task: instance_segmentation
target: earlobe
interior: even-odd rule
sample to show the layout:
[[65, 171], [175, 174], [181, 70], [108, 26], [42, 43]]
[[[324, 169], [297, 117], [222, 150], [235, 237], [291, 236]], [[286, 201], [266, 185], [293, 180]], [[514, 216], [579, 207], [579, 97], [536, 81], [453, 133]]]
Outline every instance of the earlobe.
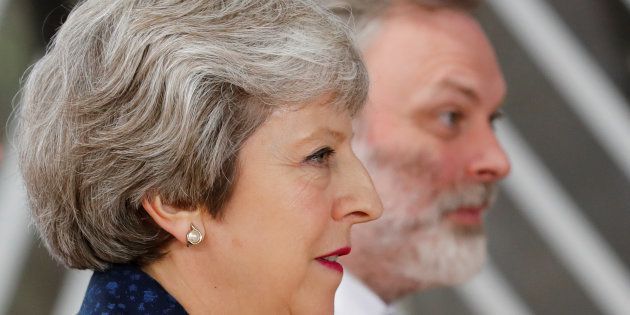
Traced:
[[158, 194], [153, 196], [147, 196], [143, 199], [142, 204], [144, 209], [157, 225], [177, 239], [180, 243], [188, 245], [195, 245], [200, 243], [205, 233], [202, 218], [202, 211], [200, 208], [190, 209], [183, 209], [162, 203], [161, 197]]

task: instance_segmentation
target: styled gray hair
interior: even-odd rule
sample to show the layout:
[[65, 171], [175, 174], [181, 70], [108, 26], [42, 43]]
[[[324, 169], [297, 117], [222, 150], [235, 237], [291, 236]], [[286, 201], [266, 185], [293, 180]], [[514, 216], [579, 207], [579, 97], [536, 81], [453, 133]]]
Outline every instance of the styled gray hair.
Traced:
[[398, 3], [417, 5], [430, 10], [441, 9], [447, 8], [471, 12], [479, 6], [483, 0], [321, 0], [322, 4], [328, 9], [344, 20], [347, 24], [352, 26], [357, 35], [357, 39], [361, 46], [365, 46], [369, 41], [378, 28], [378, 23], [389, 7]]
[[173, 238], [157, 226], [141, 207], [142, 198], [159, 195], [165, 203], [186, 209], [205, 205], [213, 216], [220, 218], [223, 205], [229, 198], [238, 168], [238, 153], [244, 141], [278, 108], [302, 106], [325, 95], [338, 110], [356, 113], [364, 103], [367, 92], [367, 75], [358, 53], [348, 38], [350, 32], [339, 19], [312, 0], [107, 0], [88, 0], [76, 5], [46, 53], [32, 68], [23, 88], [18, 113], [17, 144], [30, 207], [36, 227], [52, 255], [65, 265], [74, 268], [104, 270], [113, 262], [146, 264], [162, 256], [164, 244]]

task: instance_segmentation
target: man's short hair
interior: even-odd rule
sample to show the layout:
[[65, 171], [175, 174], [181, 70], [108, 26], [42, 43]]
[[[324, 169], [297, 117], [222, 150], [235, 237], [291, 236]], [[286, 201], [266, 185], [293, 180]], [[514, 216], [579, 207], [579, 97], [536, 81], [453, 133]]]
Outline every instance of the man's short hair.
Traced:
[[377, 28], [378, 21], [391, 5], [398, 3], [402, 3], [420, 6], [431, 10], [447, 8], [460, 10], [471, 12], [481, 4], [483, 0], [324, 0], [324, 5], [335, 14], [345, 20], [355, 30], [360, 46], [365, 46], [365, 44]]

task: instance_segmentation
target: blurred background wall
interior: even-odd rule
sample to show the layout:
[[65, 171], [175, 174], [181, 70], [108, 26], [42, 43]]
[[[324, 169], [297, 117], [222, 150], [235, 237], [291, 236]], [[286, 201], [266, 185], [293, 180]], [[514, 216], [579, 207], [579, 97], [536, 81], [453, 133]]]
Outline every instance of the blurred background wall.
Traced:
[[[630, 314], [630, 0], [488, 0], [476, 13], [495, 46], [509, 86], [505, 109], [508, 118], [500, 124], [497, 131], [513, 162], [513, 172], [503, 184], [501, 198], [488, 216], [490, 262], [480, 275], [459, 288], [434, 290], [410, 297], [399, 304], [400, 310], [414, 314]], [[20, 78], [29, 65], [41, 55], [44, 47], [71, 7], [73, 1], [19, 0], [0, 0], [0, 114], [3, 158], [0, 162], [0, 314], [70, 314], [77, 311], [90, 272], [70, 272], [51, 260], [30, 226], [10, 139], [11, 127], [7, 122], [19, 88]]]

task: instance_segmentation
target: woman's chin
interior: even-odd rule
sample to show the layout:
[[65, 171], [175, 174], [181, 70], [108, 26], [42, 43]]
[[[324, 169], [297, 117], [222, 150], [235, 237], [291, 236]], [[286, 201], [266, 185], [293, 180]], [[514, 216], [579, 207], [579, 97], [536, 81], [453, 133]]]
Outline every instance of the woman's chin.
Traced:
[[311, 297], [311, 299], [307, 300], [299, 305], [291, 308], [291, 314], [306, 315], [330, 315], [334, 313], [334, 303], [333, 305], [334, 294], [325, 298], [315, 298]]
[[299, 288], [294, 297], [291, 309], [291, 314], [308, 315], [329, 315], [334, 313], [334, 299], [336, 291], [341, 281], [342, 273], [323, 266], [319, 263], [315, 263], [310, 271], [308, 278], [303, 282], [303, 286]]

